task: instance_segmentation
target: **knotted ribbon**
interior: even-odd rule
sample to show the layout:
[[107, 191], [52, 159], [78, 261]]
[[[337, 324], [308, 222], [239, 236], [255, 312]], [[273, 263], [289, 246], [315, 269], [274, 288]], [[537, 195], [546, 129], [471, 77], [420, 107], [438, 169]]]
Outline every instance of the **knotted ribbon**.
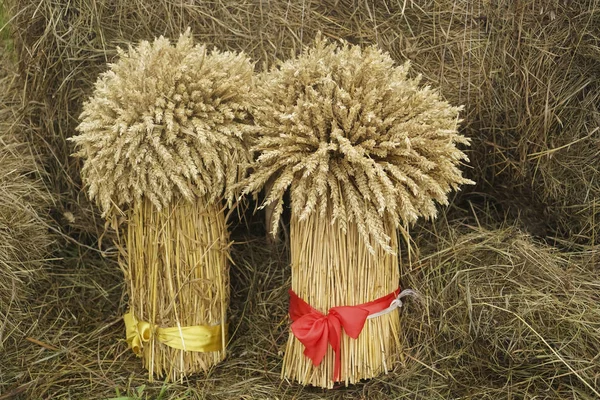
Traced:
[[163, 328], [155, 326], [145, 321], [139, 321], [129, 312], [123, 316], [126, 329], [126, 339], [129, 346], [137, 356], [141, 356], [142, 352], [143, 344], [149, 342], [152, 336], [156, 336], [156, 339], [161, 343], [173, 348], [188, 351], [206, 352], [221, 351], [223, 346], [221, 325], [210, 326], [200, 325], [184, 327], [175, 327]]
[[322, 361], [327, 351], [328, 344], [330, 344], [335, 354], [334, 373], [334, 380], [338, 381], [340, 376], [341, 362], [340, 344], [342, 327], [350, 338], [357, 339], [364, 326], [366, 320], [370, 315], [388, 312], [402, 305], [400, 298], [407, 295], [407, 291], [400, 292], [400, 287], [396, 291], [370, 302], [354, 306], [341, 306], [329, 308], [327, 316], [315, 309], [298, 296], [293, 290], [289, 290], [290, 299], [289, 312], [292, 320], [291, 329], [296, 338], [305, 346], [304, 355], [311, 359], [314, 366], [318, 366]]

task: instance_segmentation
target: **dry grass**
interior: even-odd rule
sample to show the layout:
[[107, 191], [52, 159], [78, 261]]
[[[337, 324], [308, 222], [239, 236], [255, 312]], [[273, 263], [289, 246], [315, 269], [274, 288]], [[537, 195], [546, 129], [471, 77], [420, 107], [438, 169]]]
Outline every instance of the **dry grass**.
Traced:
[[47, 212], [51, 198], [36, 173], [37, 166], [27, 144], [21, 142], [12, 134], [2, 129], [7, 127], [3, 119], [0, 123], [0, 332], [0, 351], [4, 346], [6, 341], [13, 335], [18, 336], [27, 332], [32, 321], [28, 302], [36, 284], [46, 279], [45, 269], [52, 239], [48, 229]]
[[228, 357], [210, 371], [193, 376], [180, 383], [149, 383], [138, 359], [127, 348], [121, 314], [124, 310], [122, 277], [116, 264], [105, 265], [81, 251], [64, 262], [61, 273], [55, 272], [34, 304], [39, 320], [35, 335], [36, 343], [22, 340], [18, 349], [9, 348], [4, 354], [2, 394], [22, 392], [24, 398], [110, 398], [125, 396], [135, 399], [153, 398], [168, 399], [298, 398], [441, 399], [535, 399], [595, 399], [599, 389], [597, 360], [599, 336], [597, 253], [564, 253], [537, 243], [511, 226], [498, 229], [477, 227], [474, 220], [449, 221], [443, 219], [430, 231], [416, 232], [421, 253], [419, 262], [401, 274], [402, 287], [413, 287], [422, 293], [422, 302], [406, 301], [402, 312], [400, 337], [403, 361], [385, 375], [344, 388], [326, 390], [300, 386], [280, 379], [282, 360], [288, 333], [287, 316], [287, 290], [291, 284], [285, 249], [269, 250], [263, 241], [250, 236], [233, 247], [232, 292]]
[[[412, 358], [433, 366], [448, 379], [455, 397], [462, 397], [466, 391], [475, 398], [562, 398], [593, 399], [600, 395], [600, 365], [598, 358], [600, 347], [600, 311], [594, 303], [599, 299], [598, 254], [593, 252], [568, 254], [536, 242], [529, 236], [512, 227], [493, 229], [478, 226], [473, 223], [439, 225], [429, 233], [423, 231], [418, 240], [426, 250], [418, 263], [403, 275], [403, 285], [417, 289], [424, 298], [416, 311], [410, 304], [403, 328], [413, 346], [405, 351]], [[427, 242], [436, 244], [433, 252]]]
[[29, 302], [35, 287], [46, 280], [46, 270], [52, 238], [48, 228], [48, 210], [53, 200], [42, 180], [34, 149], [25, 141], [25, 131], [29, 128], [23, 123], [18, 87], [15, 83], [16, 76], [9, 53], [4, 52], [9, 44], [3, 39], [0, 45], [0, 220], [0, 355], [5, 347], [14, 346], [20, 336], [30, 331], [33, 320]]
[[472, 178], [478, 183], [478, 188], [530, 221], [531, 231], [541, 235], [555, 236], [588, 244], [597, 242], [600, 227], [597, 200], [600, 194], [597, 165], [600, 115], [600, 62], [600, 1], [458, 1], [426, 1], [411, 8], [408, 4], [403, 17], [397, 14], [383, 22], [378, 27], [378, 42], [396, 58], [409, 57], [426, 80], [438, 86], [452, 103], [465, 104], [464, 133], [473, 139], [469, 155], [473, 164]]
[[[398, 287], [399, 277], [398, 258], [396, 254], [387, 253], [381, 248], [374, 254], [370, 253], [354, 224], [348, 224], [346, 233], [341, 230], [339, 222], [331, 223], [331, 208], [324, 219], [314, 215], [300, 222], [297, 215], [292, 215], [290, 226], [290, 241], [292, 282], [291, 287], [296, 294], [314, 308], [326, 315], [331, 307], [357, 305], [369, 302], [394, 292]], [[400, 353], [399, 330], [399, 317], [396, 311], [366, 321], [363, 329], [358, 338], [353, 339], [343, 332], [340, 348], [341, 358], [341, 371], [339, 379], [334, 377], [335, 353], [328, 344], [327, 353], [319, 366], [314, 366], [312, 360], [304, 355], [305, 346], [290, 332], [283, 362], [282, 376], [303, 385], [331, 388], [338, 382], [348, 385], [372, 378], [393, 369]], [[383, 225], [393, 241], [389, 244], [394, 248], [398, 246], [394, 224], [389, 222]]]
[[[0, 398], [194, 398], [263, 398], [550, 399], [595, 399], [598, 388], [598, 287], [598, 248], [573, 245], [598, 241], [598, 192], [597, 149], [600, 3], [596, 1], [376, 1], [274, 1], [170, 2], [75, 0], [9, 0], [14, 18], [11, 23], [23, 92], [28, 107], [19, 123], [25, 125], [33, 154], [43, 153], [47, 185], [62, 198], [53, 215], [67, 237], [45, 284], [37, 289], [28, 307], [36, 315], [28, 329], [29, 341], [19, 334], [0, 352]], [[496, 230], [441, 219], [435, 230], [413, 232], [421, 251], [420, 268], [401, 273], [402, 286], [413, 287], [427, 295], [421, 304], [409, 301], [403, 311], [401, 337], [406, 358], [392, 373], [343, 389], [325, 391], [302, 387], [279, 380], [287, 332], [287, 292], [290, 282], [285, 251], [271, 251], [253, 235], [233, 250], [229, 357], [217, 367], [182, 384], [146, 384], [147, 377], [133, 354], [126, 347], [121, 316], [125, 309], [123, 278], [115, 260], [103, 258], [93, 249], [104, 223], [80, 190], [79, 165], [66, 138], [72, 136], [83, 101], [91, 93], [94, 80], [116, 56], [116, 46], [160, 35], [175, 37], [189, 25], [200, 40], [223, 49], [244, 50], [260, 65], [297, 53], [320, 29], [327, 38], [343, 38], [354, 44], [377, 44], [401, 64], [408, 57], [426, 82], [440, 88], [451, 104], [466, 104], [464, 133], [473, 139], [470, 157], [476, 165], [469, 175], [479, 182], [478, 192], [492, 204], [521, 205], [510, 217], [520, 214], [522, 226], [541, 236], [561, 236], [561, 247], [581, 252], [558, 252], [509, 227]], [[250, 223], [250, 231], [264, 231], [262, 224]], [[110, 255], [112, 250], [104, 245], [102, 255]], [[480, 211], [476, 214], [480, 221], [487, 217]]]

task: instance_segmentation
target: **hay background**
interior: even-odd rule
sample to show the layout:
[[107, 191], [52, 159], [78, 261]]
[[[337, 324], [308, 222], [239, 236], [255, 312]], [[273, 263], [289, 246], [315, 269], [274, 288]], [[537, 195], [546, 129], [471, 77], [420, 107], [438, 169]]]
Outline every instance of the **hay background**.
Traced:
[[[19, 121], [28, 144], [18, 151], [39, 157], [44, 184], [60, 201], [52, 205], [53, 229], [60, 231], [53, 263], [44, 282], [27, 302], [28, 335], [14, 336], [16, 342], [0, 350], [0, 399], [15, 398], [243, 398], [517, 398], [595, 399], [600, 386], [598, 292], [598, 231], [600, 227], [598, 148], [600, 144], [600, 1], [394, 1], [360, 2], [347, 0], [182, 2], [129, 0], [6, 0], [2, 34], [10, 33], [11, 55], [19, 75], [16, 87]], [[223, 49], [244, 50], [257, 61], [258, 71], [313, 39], [319, 29], [326, 36], [359, 44], [376, 43], [399, 61], [410, 58], [414, 67], [452, 103], [465, 105], [463, 133], [473, 139], [468, 174], [479, 186], [457, 196], [437, 224], [422, 224], [411, 232], [420, 252], [411, 270], [403, 269], [402, 283], [432, 295], [424, 304], [409, 303], [403, 312], [405, 361], [390, 374], [344, 390], [325, 391], [287, 384], [279, 379], [283, 347], [287, 337], [286, 296], [289, 280], [285, 248], [268, 249], [261, 237], [265, 229], [259, 213], [236, 228], [232, 280], [230, 357], [208, 374], [183, 384], [148, 385], [137, 360], [125, 347], [121, 315], [124, 311], [123, 280], [109, 236], [100, 239], [104, 224], [80, 188], [79, 165], [66, 138], [73, 135], [83, 99], [89, 95], [96, 77], [116, 55], [115, 46], [161, 34], [175, 37], [189, 25], [200, 40]], [[460, 272], [475, 265], [489, 268], [482, 274]], [[522, 318], [550, 344], [546, 346], [516, 315]], [[591, 388], [565, 366], [572, 365]]]
[[[31, 329], [31, 317], [34, 313], [29, 304], [36, 288], [46, 283], [46, 268], [53, 238], [49, 228], [48, 212], [54, 199], [49, 193], [42, 180], [43, 171], [39, 168], [34, 148], [24, 138], [28, 127], [23, 121], [20, 94], [17, 90], [16, 79], [17, 75], [10, 51], [11, 42], [5, 38], [0, 45], [0, 358], [4, 349], [18, 345], [18, 338], [28, 333]], [[0, 366], [1, 377], [4, 366]]]

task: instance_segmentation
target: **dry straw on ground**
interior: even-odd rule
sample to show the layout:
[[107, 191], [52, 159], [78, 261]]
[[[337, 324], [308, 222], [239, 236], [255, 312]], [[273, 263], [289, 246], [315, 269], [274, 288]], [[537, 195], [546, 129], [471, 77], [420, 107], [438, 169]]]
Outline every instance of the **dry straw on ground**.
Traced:
[[445, 225], [439, 224], [433, 232], [423, 232], [417, 241], [422, 244], [423, 256], [413, 269], [403, 275], [403, 282], [422, 293], [422, 304], [411, 303], [405, 314], [403, 329], [411, 346], [406, 352], [411, 357], [432, 366], [447, 379], [451, 398], [508, 398], [594, 399], [600, 397], [600, 362], [600, 310], [597, 306], [599, 281], [597, 273], [598, 254], [593, 252], [567, 254], [537, 242], [513, 227], [489, 229], [468, 224]]
[[[275, 204], [272, 230], [275, 235], [284, 206], [283, 196], [289, 189], [291, 201], [290, 245], [291, 249], [292, 289], [299, 297], [325, 315], [332, 307], [357, 305], [373, 301], [394, 292], [398, 288], [397, 229], [401, 230], [404, 238], [408, 239], [407, 229], [418, 217], [433, 218], [437, 214], [436, 203], [447, 204], [447, 192], [471, 181], [462, 177], [459, 165], [467, 156], [456, 146], [469, 144], [467, 139], [457, 133], [459, 107], [449, 106], [433, 88], [419, 86], [419, 79], [408, 78], [409, 65], [395, 66], [391, 58], [375, 46], [367, 47], [330, 43], [320, 37], [302, 55], [280, 63], [261, 77], [254, 114], [260, 133], [253, 148], [258, 156], [247, 179], [243, 181], [243, 193], [255, 193], [266, 187], [263, 207]], [[397, 312], [368, 320], [358, 340], [351, 340], [345, 331], [340, 349], [342, 370], [339, 378], [334, 372], [335, 356], [333, 348], [328, 349], [325, 360], [317, 366], [303, 354], [304, 346], [294, 335], [290, 334], [282, 376], [301, 383], [330, 388], [339, 380], [348, 385], [390, 370], [397, 358], [399, 344], [396, 338], [399, 324]]]
[[[449, 221], [443, 218], [429, 232], [420, 228], [416, 239], [422, 255], [412, 271], [404, 270], [400, 280], [423, 293], [421, 301], [407, 300], [403, 307], [400, 333], [403, 361], [385, 375], [350, 387], [324, 391], [281, 382], [282, 351], [287, 339], [287, 290], [290, 284], [288, 262], [282, 250], [269, 250], [262, 237], [236, 236], [247, 241], [233, 248], [232, 299], [230, 313], [231, 339], [228, 358], [207, 375], [202, 374], [182, 383], [147, 383], [137, 359], [126, 349], [120, 313], [122, 279], [115, 266], [107, 271], [104, 265], [90, 262], [85, 266], [70, 261], [62, 266], [62, 274], [51, 275], [51, 283], [39, 292], [38, 312], [39, 326], [35, 336], [43, 345], [23, 341], [19, 349], [5, 350], [0, 390], [3, 394], [24, 393], [23, 398], [110, 398], [125, 396], [135, 399], [152, 398], [174, 400], [183, 397], [225, 399], [239, 398], [322, 399], [495, 399], [571, 399], [596, 400], [596, 396], [583, 379], [599, 390], [597, 360], [599, 337], [597, 253], [563, 253], [539, 243], [513, 227], [477, 227], [475, 220]], [[90, 307], [83, 297], [93, 299], [95, 307]], [[574, 369], [582, 380], [569, 369], [568, 364]]]
[[[28, 331], [34, 322], [30, 308], [30, 299], [38, 282], [44, 282], [46, 278], [45, 268], [52, 239], [48, 229], [47, 213], [51, 198], [43, 184], [36, 175], [37, 166], [27, 144], [21, 142], [5, 130], [11, 122], [2, 120], [0, 126], [0, 179], [0, 353], [4, 347], [5, 342], [12, 336], [17, 337]], [[3, 110], [1, 118], [5, 118], [7, 110]]]
[[408, 2], [403, 14], [391, 12], [390, 18], [384, 18], [387, 12], [382, 8], [372, 17], [379, 22], [375, 39], [397, 59], [411, 58], [418, 72], [422, 73], [427, 81], [441, 88], [451, 103], [465, 104], [464, 121], [465, 134], [473, 139], [470, 155], [473, 165], [471, 176], [478, 184], [478, 189], [525, 219], [529, 231], [537, 235], [555, 237], [568, 246], [575, 241], [584, 244], [598, 243], [600, 228], [600, 208], [597, 200], [600, 196], [599, 170], [596, 163], [600, 141], [600, 1], [446, 1], [427, 1], [411, 6]]
[[6, 44], [3, 41], [0, 45], [0, 105], [0, 354], [9, 346], [18, 344], [22, 335], [28, 333], [36, 323], [31, 305], [31, 298], [36, 287], [47, 278], [45, 269], [52, 240], [48, 227], [48, 212], [52, 199], [42, 181], [39, 168], [34, 151], [26, 141], [24, 131], [28, 128], [23, 124], [19, 92], [15, 83], [16, 75], [8, 54], [4, 54]]
[[[116, 231], [124, 219], [126, 231], [117, 235], [131, 308], [125, 316], [127, 339], [133, 351], [141, 356], [151, 381], [155, 375], [173, 381], [200, 371], [207, 371], [226, 356], [227, 310], [229, 301], [228, 268], [229, 239], [222, 199], [234, 199], [233, 189], [250, 158], [246, 143], [255, 129], [251, 122], [249, 111], [253, 90], [253, 67], [246, 55], [230, 52], [208, 51], [205, 45], [195, 44], [189, 29], [173, 44], [164, 37], [119, 51], [120, 59], [98, 78], [92, 98], [84, 104], [78, 136], [72, 138], [79, 150], [76, 155], [83, 158], [82, 179], [89, 188], [89, 196], [96, 201]], [[192, 347], [192, 342], [205, 334], [216, 343]], [[174, 328], [178, 329], [172, 344], [160, 333]]]

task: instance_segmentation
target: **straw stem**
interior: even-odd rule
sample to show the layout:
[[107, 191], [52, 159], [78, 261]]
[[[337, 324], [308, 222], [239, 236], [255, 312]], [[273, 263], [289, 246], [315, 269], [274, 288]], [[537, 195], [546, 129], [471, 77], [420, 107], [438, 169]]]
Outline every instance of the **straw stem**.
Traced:
[[[302, 221], [293, 212], [290, 228], [292, 280], [292, 289], [313, 307], [326, 315], [330, 307], [362, 304], [386, 295], [397, 289], [399, 282], [399, 272], [398, 257], [378, 247], [374, 255], [369, 251], [355, 224], [349, 223], [345, 234], [335, 220], [332, 224], [331, 207], [328, 207], [328, 218], [320, 218], [315, 213]], [[341, 372], [340, 381], [347, 385], [388, 372], [398, 357], [400, 345], [399, 340], [399, 314], [394, 312], [367, 321], [358, 339], [353, 339], [343, 333], [341, 344]], [[282, 377], [297, 381], [302, 384], [333, 388], [334, 353], [330, 346], [320, 366], [315, 367], [310, 359], [303, 355], [304, 347], [290, 332], [283, 364]], [[387, 233], [392, 239], [391, 246], [396, 249], [398, 244], [394, 224], [387, 220], [384, 225]]]
[[229, 300], [228, 260], [229, 242], [224, 210], [217, 205], [206, 205], [201, 202], [192, 203], [181, 201], [159, 211], [148, 199], [134, 205], [128, 212], [128, 223], [126, 239], [126, 277], [129, 293], [129, 309], [137, 319], [158, 327], [182, 327], [200, 325], [222, 325], [223, 350], [216, 352], [194, 352], [175, 349], [158, 342], [154, 337], [144, 346], [142, 356], [144, 366], [149, 372], [149, 379], [165, 377], [169, 380], [174, 381], [194, 373], [207, 370], [225, 358], [226, 324], [226, 311]]

